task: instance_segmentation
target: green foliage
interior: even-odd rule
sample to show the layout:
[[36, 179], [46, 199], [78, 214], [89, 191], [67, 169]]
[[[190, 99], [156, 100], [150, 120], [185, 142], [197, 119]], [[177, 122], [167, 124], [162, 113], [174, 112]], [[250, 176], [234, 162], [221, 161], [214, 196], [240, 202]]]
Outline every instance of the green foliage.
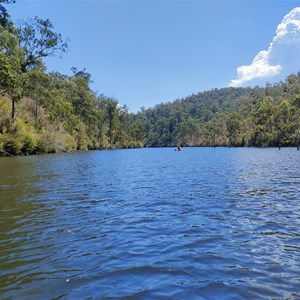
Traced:
[[229, 146], [236, 145], [240, 144], [238, 140], [242, 125], [242, 115], [238, 112], [234, 111], [234, 112], [229, 113], [227, 117], [226, 124], [227, 129], [229, 138], [229, 143], [228, 141]]
[[[120, 106], [117, 100], [101, 95], [97, 95], [90, 89], [91, 75], [84, 69], [72, 68], [73, 75], [69, 76], [56, 72], [46, 73], [42, 59], [47, 56], [58, 55], [67, 50], [67, 45], [62, 39], [61, 35], [53, 31], [53, 26], [50, 21], [37, 18], [30, 19], [17, 31], [10, 22], [9, 15], [4, 16], [0, 5], [0, 17], [6, 17], [6, 26], [0, 26], [0, 155], [17, 155], [95, 149], [108, 149], [142, 147], [195, 146], [300, 146], [300, 73], [288, 77], [285, 82], [272, 85], [267, 83], [266, 88], [230, 88], [216, 89], [196, 94], [148, 109], [143, 109], [137, 114], [128, 113], [128, 106]], [[12, 0], [0, 0], [0, 3], [14, 2]]]
[[14, 30], [13, 29], [13, 24], [11, 20], [11, 18], [7, 10], [3, 5], [4, 4], [15, 3], [15, 0], [0, 0], [0, 26], [1, 26], [6, 29], [10, 31]]
[[38, 68], [42, 66], [41, 61], [42, 58], [50, 56], [58, 56], [62, 53], [66, 51], [68, 47], [67, 43], [63, 41], [61, 34], [57, 33], [53, 31], [54, 27], [49, 19], [41, 19], [37, 17], [30, 19], [24, 23], [22, 27], [18, 28], [17, 35], [19, 42], [20, 47], [24, 50], [25, 60], [22, 66], [23, 71], [26, 71]]
[[7, 94], [11, 97], [12, 103], [12, 111], [11, 115], [14, 120], [15, 108], [15, 102], [21, 98], [22, 92], [23, 75], [21, 71], [21, 65], [23, 60], [22, 54], [23, 54], [22, 50], [18, 46], [18, 42], [15, 36], [11, 33], [0, 26], [0, 94]]
[[[115, 99], [111, 99], [102, 95], [98, 96], [88, 87], [91, 82], [91, 76], [85, 69], [79, 70], [72, 68], [73, 76], [69, 76], [58, 73], [46, 73], [42, 59], [48, 56], [58, 55], [67, 50], [67, 45], [62, 39], [61, 35], [53, 31], [53, 24], [48, 20], [44, 20], [36, 17], [24, 23], [22, 27], [15, 29], [11, 23], [11, 28], [0, 26], [0, 154], [6, 155], [42, 153], [107, 148], [142, 147], [144, 135], [141, 126], [136, 123], [134, 116], [129, 114], [127, 107], [120, 107]], [[9, 21], [9, 16], [6, 10], [0, 5], [6, 15], [0, 15]], [[1, 3], [15, 2], [12, 0], [0, 0]]]
[[299, 120], [300, 100], [300, 74], [289, 76], [286, 81], [273, 85], [269, 84], [264, 88], [232, 88], [216, 89], [192, 95], [184, 99], [179, 99], [171, 103], [158, 105], [147, 110], [143, 109], [136, 117], [136, 121], [144, 130], [145, 146], [175, 146], [179, 144], [194, 146], [281, 146], [289, 146], [300, 145], [300, 124]]

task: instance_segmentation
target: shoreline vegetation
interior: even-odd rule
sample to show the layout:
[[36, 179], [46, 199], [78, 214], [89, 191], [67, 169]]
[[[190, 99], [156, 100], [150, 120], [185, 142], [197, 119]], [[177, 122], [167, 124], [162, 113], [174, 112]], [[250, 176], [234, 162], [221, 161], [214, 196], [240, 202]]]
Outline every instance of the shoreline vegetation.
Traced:
[[71, 76], [55, 72], [47, 73], [43, 58], [61, 55], [69, 47], [59, 34], [54, 32], [53, 24], [48, 20], [43, 20], [36, 17], [23, 23], [22, 27], [15, 27], [4, 5], [15, 2], [14, 0], [0, 0], [0, 156], [25, 155], [103, 149], [118, 149], [151, 147], [204, 146], [249, 147], [296, 147], [299, 151], [300, 139], [300, 73], [288, 76], [285, 81], [274, 84], [267, 83], [265, 87], [237, 88], [230, 87], [201, 92], [173, 102], [160, 104], [148, 109], [143, 108], [137, 113], [130, 113], [126, 105], [120, 106], [117, 100], [95, 92], [89, 87], [93, 77], [85, 69], [79, 70], [73, 66]]

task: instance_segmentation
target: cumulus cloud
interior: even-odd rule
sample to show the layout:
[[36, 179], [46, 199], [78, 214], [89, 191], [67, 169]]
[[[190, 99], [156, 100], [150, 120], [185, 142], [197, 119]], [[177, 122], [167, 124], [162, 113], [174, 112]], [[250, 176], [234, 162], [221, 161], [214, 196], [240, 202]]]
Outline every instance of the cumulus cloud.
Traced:
[[253, 60], [251, 64], [238, 67], [237, 72], [238, 78], [230, 81], [230, 86], [238, 87], [241, 86], [249, 86], [272, 81], [276, 81], [292, 73], [300, 71], [300, 7], [295, 8], [283, 18], [282, 22], [278, 26], [275, 35], [268, 49], [259, 52]]

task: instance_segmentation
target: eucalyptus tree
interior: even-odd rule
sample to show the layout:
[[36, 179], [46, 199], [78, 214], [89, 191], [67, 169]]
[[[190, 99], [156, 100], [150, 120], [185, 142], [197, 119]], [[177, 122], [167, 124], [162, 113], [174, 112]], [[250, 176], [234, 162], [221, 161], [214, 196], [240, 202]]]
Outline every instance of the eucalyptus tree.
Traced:
[[13, 24], [11, 20], [11, 18], [7, 10], [3, 5], [4, 4], [8, 4], [17, 2], [14, 0], [0, 0], [0, 25], [4, 28], [10, 31], [14, 30], [13, 29]]
[[21, 66], [23, 62], [23, 54], [22, 50], [18, 46], [18, 41], [14, 35], [10, 32], [0, 26], [0, 93], [8, 95], [12, 100], [12, 111], [11, 116], [13, 120], [15, 116], [15, 102], [21, 98], [22, 94], [22, 84], [23, 78], [21, 70]]
[[240, 113], [235, 111], [233, 112], [232, 112], [227, 116], [226, 125], [229, 137], [229, 143], [228, 141], [229, 146], [236, 146], [238, 143], [238, 136], [240, 132], [241, 128], [242, 117]]
[[35, 122], [37, 126], [38, 116], [38, 109], [40, 105], [45, 104], [45, 95], [50, 86], [51, 81], [49, 76], [48, 76], [42, 71], [38, 69], [37, 69], [26, 73], [25, 72], [23, 76], [24, 78], [24, 95], [31, 97], [34, 101], [35, 105], [34, 110]]
[[82, 78], [86, 80], [87, 88], [89, 87], [90, 83], [94, 82], [91, 79], [91, 74], [87, 72], [86, 73], [86, 68], [82, 69], [84, 70], [79, 70], [75, 67], [72, 67], [71, 70], [72, 71], [75, 78]]
[[118, 117], [118, 102], [112, 99], [108, 99], [108, 100], [106, 104], [106, 108], [108, 120], [108, 134], [109, 142], [111, 145], [113, 141], [113, 137], [114, 129], [115, 129]]
[[24, 72], [41, 67], [43, 58], [51, 56], [56, 56], [61, 57], [61, 54], [65, 52], [68, 48], [67, 42], [63, 40], [61, 34], [54, 32], [54, 27], [49, 19], [41, 19], [37, 17], [34, 17], [23, 23], [23, 24], [17, 31], [17, 35], [19, 42], [20, 47], [24, 50], [25, 60], [22, 66], [22, 69]]

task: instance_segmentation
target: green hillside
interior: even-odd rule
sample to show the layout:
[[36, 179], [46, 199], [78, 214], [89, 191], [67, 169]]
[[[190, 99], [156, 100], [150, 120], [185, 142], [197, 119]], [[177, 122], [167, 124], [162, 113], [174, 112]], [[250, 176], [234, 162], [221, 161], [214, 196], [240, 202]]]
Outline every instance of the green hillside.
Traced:
[[62, 55], [69, 46], [59, 34], [54, 31], [52, 22], [38, 18], [30, 19], [17, 29], [14, 25], [4, 5], [14, 0], [0, 0], [0, 155], [18, 155], [96, 149], [108, 149], [146, 147], [163, 147], [180, 145], [187, 146], [299, 146], [300, 132], [300, 75], [291, 75], [283, 82], [261, 88], [230, 88], [216, 89], [196, 94], [148, 109], [143, 109], [137, 114], [129, 113], [126, 105], [121, 107], [116, 99], [97, 94], [90, 88], [91, 76], [85, 69], [72, 68], [73, 76], [56, 73], [47, 73], [43, 59], [49, 56]]
[[288, 76], [287, 81], [272, 85], [268, 84], [265, 88], [223, 88], [200, 93], [170, 103], [158, 105], [154, 108], [145, 110], [138, 114], [139, 123], [144, 128], [145, 146], [174, 146], [179, 144], [193, 146], [256, 146], [260, 147], [273, 146], [298, 146], [300, 134], [300, 74]]

